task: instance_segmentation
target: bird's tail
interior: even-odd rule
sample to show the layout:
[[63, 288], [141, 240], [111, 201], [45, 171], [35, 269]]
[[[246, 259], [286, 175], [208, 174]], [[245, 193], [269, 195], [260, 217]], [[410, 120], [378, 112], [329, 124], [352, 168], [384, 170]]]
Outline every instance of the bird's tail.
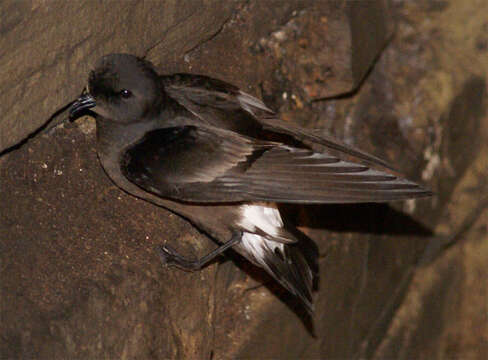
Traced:
[[242, 240], [242, 245], [247, 248], [248, 255], [250, 245], [253, 249], [252, 254], [253, 260], [257, 265], [263, 268], [279, 282], [284, 287], [302, 301], [309, 313], [313, 313], [314, 309], [312, 295], [314, 283], [314, 279], [316, 275], [316, 256], [303, 253], [304, 249], [294, 238], [289, 240], [296, 241], [287, 243], [270, 240], [262, 236], [256, 234], [244, 233]]

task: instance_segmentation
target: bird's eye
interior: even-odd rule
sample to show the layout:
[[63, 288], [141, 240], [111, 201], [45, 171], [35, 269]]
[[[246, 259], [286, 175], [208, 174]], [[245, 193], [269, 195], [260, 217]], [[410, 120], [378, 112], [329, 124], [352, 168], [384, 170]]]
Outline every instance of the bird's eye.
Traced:
[[126, 89], [122, 89], [120, 92], [120, 96], [126, 99], [132, 96], [132, 92], [131, 91]]

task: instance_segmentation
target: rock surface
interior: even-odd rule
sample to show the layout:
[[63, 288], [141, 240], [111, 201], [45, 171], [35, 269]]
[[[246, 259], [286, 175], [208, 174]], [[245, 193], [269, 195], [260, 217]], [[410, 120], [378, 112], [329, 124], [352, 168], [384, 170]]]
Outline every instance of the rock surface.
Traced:
[[[461, 2], [411, 1], [326, 2], [306, 1], [219, 1], [165, 2], [4, 2], [0, 4], [2, 116], [0, 120], [0, 189], [3, 205], [0, 210], [0, 358], [402, 358], [482, 358], [488, 347], [487, 306], [488, 246], [488, 132], [486, 75], [488, 71], [488, 6], [475, 0]], [[83, 86], [90, 65], [101, 55], [112, 52], [144, 54], [164, 72], [184, 71], [205, 74], [227, 80], [260, 97], [285, 119], [309, 127], [319, 127], [346, 141], [386, 159], [413, 179], [421, 180], [436, 192], [435, 198], [388, 205], [285, 206], [286, 217], [318, 244], [321, 256], [315, 320], [309, 319], [297, 303], [264, 273], [233, 254], [195, 274], [162, 268], [153, 247], [166, 241], [186, 254], [203, 255], [215, 245], [180, 217], [124, 194], [109, 181], [97, 162], [92, 120], [86, 118], [50, 134], [38, 135], [12, 147], [41, 126], [56, 111], [77, 95]]]
[[0, 3], [0, 47], [2, 51], [0, 58], [2, 99], [0, 111], [2, 115], [0, 138], [0, 151], [17, 143], [45, 123], [54, 112], [80, 93], [91, 65], [99, 57], [110, 52], [131, 52], [141, 56], [157, 46], [160, 52], [167, 60], [176, 58], [217, 33], [229, 18], [239, 2], [218, 0], [181, 2], [177, 0], [169, 0], [148, 3], [135, 0], [91, 2], [75, 1], [23, 1], [11, 0]]

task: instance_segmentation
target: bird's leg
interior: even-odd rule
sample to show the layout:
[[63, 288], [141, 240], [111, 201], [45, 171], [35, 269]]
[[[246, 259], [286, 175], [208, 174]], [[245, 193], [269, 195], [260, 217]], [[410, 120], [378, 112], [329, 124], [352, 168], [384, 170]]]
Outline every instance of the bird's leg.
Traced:
[[161, 260], [164, 265], [171, 266], [175, 266], [181, 269], [189, 271], [194, 271], [199, 270], [202, 268], [226, 250], [231, 247], [238, 243], [241, 239], [243, 233], [237, 232], [233, 234], [230, 240], [225, 243], [201, 258], [196, 260], [186, 258], [176, 252], [175, 250], [168, 246], [162, 245], [157, 247]]

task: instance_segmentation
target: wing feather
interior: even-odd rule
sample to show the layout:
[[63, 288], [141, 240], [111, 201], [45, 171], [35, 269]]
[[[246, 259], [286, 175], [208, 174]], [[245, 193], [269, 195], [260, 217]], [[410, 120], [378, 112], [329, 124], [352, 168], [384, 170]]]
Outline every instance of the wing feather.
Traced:
[[190, 111], [198, 120], [195, 125], [155, 130], [125, 152], [122, 171], [128, 179], [148, 191], [179, 201], [199, 203], [218, 203], [252, 201], [269, 201], [299, 203], [326, 203], [381, 202], [431, 195], [429, 191], [391, 171], [388, 165], [380, 159], [344, 144], [330, 137], [297, 127], [280, 120], [259, 100], [222, 81], [202, 76], [179, 74], [162, 78], [166, 91], [172, 98]]
[[180, 201], [203, 203], [214, 203], [246, 201], [269, 201], [299, 203], [325, 203], [378, 202], [396, 200], [429, 195], [427, 191], [415, 183], [388, 173], [370, 168], [366, 165], [344, 161], [327, 153], [319, 153], [278, 143], [260, 141], [242, 136], [233, 132], [220, 129], [190, 127], [186, 126], [179, 129], [161, 129], [149, 134], [126, 152], [122, 170], [128, 179], [148, 191]]

